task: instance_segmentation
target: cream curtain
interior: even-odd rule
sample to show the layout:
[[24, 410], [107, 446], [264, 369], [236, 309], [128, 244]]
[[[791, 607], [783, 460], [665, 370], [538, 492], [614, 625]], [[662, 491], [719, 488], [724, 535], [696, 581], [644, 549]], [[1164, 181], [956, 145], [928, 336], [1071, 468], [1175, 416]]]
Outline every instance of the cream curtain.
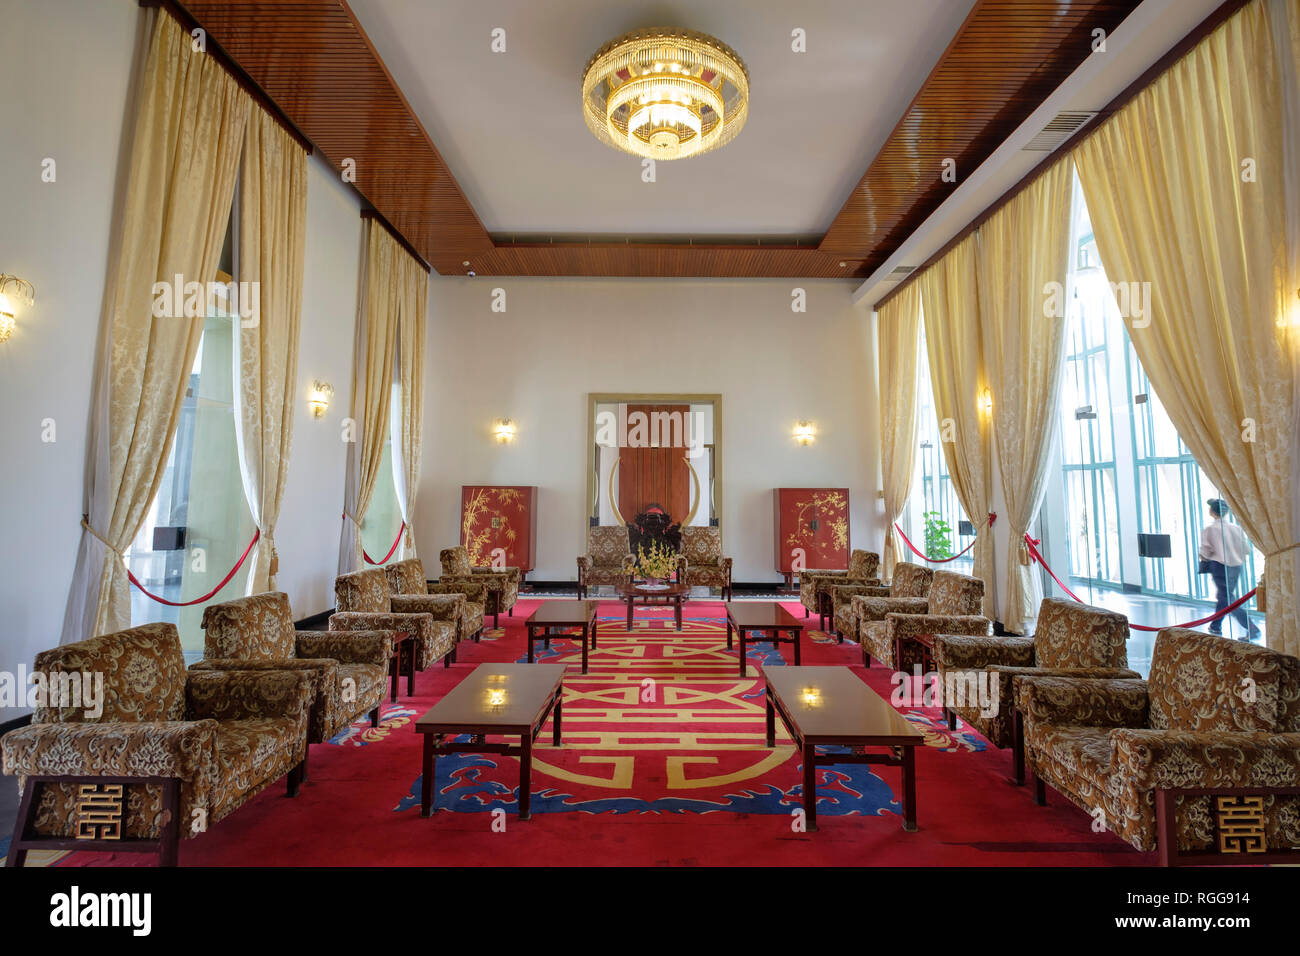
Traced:
[[882, 444], [882, 475], [884, 506], [886, 524], [882, 572], [885, 580], [892, 580], [894, 564], [902, 555], [902, 544], [894, 530], [909, 497], [915, 464], [917, 420], [916, 407], [917, 373], [921, 316], [921, 284], [913, 282], [882, 306], [878, 315], [878, 367], [880, 423]]
[[1297, 532], [1297, 312], [1296, 237], [1287, 222], [1299, 199], [1294, 189], [1297, 154], [1283, 127], [1295, 128], [1288, 114], [1282, 78], [1295, 82], [1295, 1], [1276, 9], [1259, 0], [1243, 8], [1089, 137], [1074, 154], [1107, 276], [1132, 294], [1150, 284], [1150, 315], [1128, 318], [1131, 340], [1154, 388], [1186, 444], [1228, 502], [1254, 543], [1266, 554], [1268, 644], [1276, 650], [1300, 655], [1297, 609]]
[[[151, 10], [153, 20], [141, 83], [118, 239], [106, 287], [94, 404], [91, 415], [84, 526], [62, 637], [64, 643], [130, 626], [129, 590], [122, 553], [140, 529], [165, 471], [188, 381], [203, 328], [203, 317], [184, 316], [184, 288], [174, 289], [177, 275], [182, 283], [214, 281], [229, 220], [250, 99], [213, 57], [192, 50], [190, 37], [172, 17]], [[156, 304], [166, 314], [166, 299], [155, 299], [155, 283], [166, 283], [173, 300], [171, 314], [153, 315]]]
[[257, 286], [258, 314], [240, 319], [235, 367], [236, 437], [244, 492], [260, 535], [248, 577], [247, 594], [275, 590], [278, 562], [274, 534], [286, 482], [293, 430], [303, 278], [306, 198], [306, 152], [267, 112], [254, 108], [248, 123], [241, 167], [237, 276], [241, 288]]
[[983, 613], [992, 618], [994, 605], [993, 538], [988, 522], [991, 498], [990, 416], [980, 403], [988, 383], [982, 354], [976, 257], [976, 234], [972, 234], [956, 245], [919, 278], [930, 373], [941, 443], [957, 497], [976, 531], [972, 574], [985, 582]]
[[384, 444], [389, 430], [394, 359], [403, 290], [401, 271], [406, 253], [382, 226], [370, 218], [363, 221], [364, 260], [356, 336], [351, 416], [353, 428], [345, 490], [344, 516], [339, 561], [340, 574], [363, 568], [361, 526], [382, 466]]
[[405, 526], [401, 557], [406, 558], [417, 557], [413, 532], [414, 507], [420, 471], [422, 447], [423, 372], [428, 293], [428, 274], [420, 263], [404, 251], [400, 257], [401, 301], [398, 325], [398, 366], [401, 402], [400, 413], [393, 422], [394, 475], [398, 503]]
[[1049, 168], [980, 226], [976, 258], [984, 355], [993, 402], [993, 428], [1010, 538], [1006, 604], [1001, 609], [1003, 627], [1010, 633], [1024, 634], [1027, 620], [1035, 615], [1039, 591], [1024, 538], [1038, 512], [1043, 496], [1053, 428], [1057, 418], [1062, 364], [1074, 166], [1066, 159]]

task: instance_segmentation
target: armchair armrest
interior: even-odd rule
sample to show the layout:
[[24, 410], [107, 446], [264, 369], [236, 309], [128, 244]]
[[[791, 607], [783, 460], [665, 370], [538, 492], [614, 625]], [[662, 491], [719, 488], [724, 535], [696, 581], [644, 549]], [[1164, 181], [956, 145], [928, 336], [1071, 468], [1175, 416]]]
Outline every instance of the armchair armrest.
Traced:
[[3, 772], [9, 775], [171, 777], [202, 783], [203, 793], [214, 783], [215, 765], [217, 721], [207, 719], [188, 721], [112, 722], [98, 723], [71, 722], [31, 724], [7, 733], [0, 741]]
[[471, 574], [478, 575], [496, 575], [508, 578], [512, 577], [516, 584], [522, 580], [522, 573], [520, 567], [508, 566], [501, 569], [496, 569], [490, 566], [475, 566], [471, 568]]
[[585, 555], [579, 555], [577, 558], [577, 563], [580, 573], [589, 570], [591, 566], [591, 562], [589, 557]]
[[1300, 733], [1242, 732], [1200, 732], [1123, 728], [1110, 732], [1115, 764], [1128, 770], [1124, 777], [1138, 790], [1157, 789], [1239, 787], [1300, 787]]
[[[462, 594], [466, 603], [486, 604], [491, 585], [484, 576], [478, 576], [478, 580], [473, 580], [471, 576], [450, 577], [444, 576], [438, 582], [427, 585], [427, 595]], [[502, 582], [496, 582], [498, 586]]]
[[689, 563], [685, 555], [678, 554], [676, 558], [675, 564], [678, 580], [682, 580], [687, 572]]
[[943, 669], [982, 669], [991, 665], [1006, 665], [1014, 667], [1032, 667], [1034, 659], [1034, 646], [1032, 638], [1020, 637], [961, 636], [944, 634], [935, 636], [934, 649], [936, 663]]
[[928, 598], [904, 598], [865, 596], [855, 596], [854, 599], [859, 620], [863, 622], [879, 620], [884, 620], [889, 613], [926, 614], [929, 608]]
[[1145, 725], [1148, 715], [1148, 686], [1146, 681], [1126, 679], [1099, 679], [1033, 676], [1022, 677], [1015, 681], [1016, 706], [1028, 721], [1047, 724], [1083, 725], [1097, 727], [1140, 727]]
[[199, 671], [187, 671], [186, 690], [187, 716], [195, 719], [238, 720], [261, 718], [300, 718], [305, 724], [312, 695], [313, 682], [310, 674], [300, 671], [283, 670], [271, 671]]
[[337, 612], [329, 618], [329, 632], [403, 632], [415, 636], [420, 640], [431, 639], [435, 632], [435, 621], [428, 613]]
[[296, 652], [304, 657], [327, 658], [337, 662], [351, 664], [366, 664], [386, 667], [392, 655], [392, 632], [385, 630], [349, 630], [332, 632], [296, 631]]
[[992, 623], [985, 617], [978, 615], [947, 615], [913, 614], [890, 612], [885, 617], [888, 628], [894, 637], [916, 637], [922, 635], [969, 635], [980, 636], [987, 635]]
[[833, 583], [829, 588], [834, 606], [838, 608], [851, 601], [856, 597], [876, 596], [872, 592], [883, 590], [884, 596], [888, 596], [888, 589], [882, 589], [876, 584], [869, 584], [857, 583], [850, 579], [850, 583]]
[[391, 608], [394, 613], [417, 613], [428, 614], [436, 620], [456, 622], [460, 619], [466, 599], [462, 593], [449, 593], [443, 594], [409, 595], [391, 595]]
[[624, 555], [623, 557], [621, 566], [624, 573], [631, 574], [634, 572], [636, 562], [636, 558], [629, 552]]

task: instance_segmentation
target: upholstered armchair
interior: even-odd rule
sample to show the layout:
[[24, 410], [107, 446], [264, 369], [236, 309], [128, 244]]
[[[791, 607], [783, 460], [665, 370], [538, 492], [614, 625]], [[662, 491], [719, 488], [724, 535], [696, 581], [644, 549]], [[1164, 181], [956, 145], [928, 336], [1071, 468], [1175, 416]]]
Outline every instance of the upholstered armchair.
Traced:
[[463, 546], [440, 550], [441, 573], [439, 584], [456, 584], [460, 583], [487, 584], [485, 614], [492, 614], [494, 628], [499, 627], [499, 613], [506, 612], [509, 616], [517, 602], [522, 573], [519, 567], [507, 567], [499, 571], [489, 567], [471, 566], [468, 550]]
[[447, 668], [454, 661], [457, 638], [456, 620], [440, 619], [434, 613], [452, 614], [444, 608], [436, 612], [432, 606], [419, 606], [417, 611], [404, 604], [395, 605], [385, 570], [381, 568], [372, 568], [338, 576], [335, 583], [336, 611], [329, 619], [330, 632], [383, 630], [409, 633], [415, 656], [414, 669], [425, 670], [441, 658]]
[[282, 592], [268, 592], [206, 607], [201, 621], [205, 632], [204, 660], [192, 665], [190, 670], [302, 670], [312, 682], [312, 700], [308, 731], [308, 743], [324, 743], [368, 712], [372, 725], [377, 726], [392, 650], [392, 631], [360, 631], [344, 634], [295, 630], [288, 595]]
[[894, 669], [907, 670], [917, 663], [924, 663], [928, 655], [925, 646], [936, 634], [986, 636], [991, 630], [991, 621], [981, 615], [984, 587], [983, 580], [968, 575], [939, 570], [934, 572], [927, 598], [884, 597], [862, 597], [859, 606], [859, 637], [863, 653], [863, 666], [869, 667], [873, 658]]
[[1041, 676], [1118, 679], [1140, 679], [1140, 674], [1127, 668], [1126, 644], [1129, 634], [1129, 620], [1122, 614], [1058, 598], [1045, 598], [1041, 603], [1034, 635], [1025, 637], [1014, 636], [1002, 637], [943, 635], [934, 637], [934, 659], [945, 689], [956, 688], [968, 695], [982, 686], [990, 700], [981, 703], [976, 696], [961, 705], [945, 700], [945, 709], [952, 725], [958, 717], [968, 722], [998, 748], [1014, 747], [1016, 784], [1024, 783], [1023, 748], [1014, 708], [1014, 681], [1020, 677]]
[[689, 586], [718, 587], [723, 600], [731, 600], [732, 558], [723, 556], [720, 527], [689, 526], [682, 528], [682, 556], [685, 560], [684, 574], [679, 573], [679, 579]]
[[[428, 583], [422, 563], [417, 557], [386, 565], [384, 569], [390, 589], [390, 604], [394, 612], [429, 613], [437, 620], [451, 622], [456, 627], [455, 642], [467, 639], [478, 641], [484, 627], [489, 585], [486, 581], [463, 579], [456, 584]], [[455, 661], [454, 649], [449, 660]]]
[[585, 598], [590, 587], [596, 585], [615, 585], [630, 581], [635, 561], [631, 553], [627, 530], [620, 526], [594, 526], [588, 528], [587, 554], [577, 557], [578, 574], [577, 587], [579, 600]]
[[1035, 778], [1037, 803], [1044, 802], [1048, 784], [1140, 851], [1159, 850], [1161, 864], [1299, 861], [1300, 844], [1300, 659], [1251, 645], [1176, 626], [1157, 633], [1148, 680], [1082, 679], [1059, 677], [1025, 677], [1016, 680], [1016, 704], [1024, 723], [1026, 761]]
[[874, 597], [926, 599], [933, 576], [933, 569], [906, 562], [899, 562], [895, 565], [893, 580], [889, 586], [875, 585], [835, 585], [831, 587], [833, 627], [840, 641], [846, 633], [854, 638], [858, 637], [860, 610], [859, 598]]
[[6, 865], [21, 866], [30, 849], [157, 850], [163, 865], [176, 865], [179, 839], [194, 837], [287, 774], [289, 796], [297, 794], [306, 759], [311, 682], [307, 673], [285, 670], [259, 672], [187, 671], [177, 631], [171, 623], [154, 623], [62, 646], [36, 655], [35, 668], [51, 686], [71, 688], [102, 679], [93, 703], [84, 695], [39, 700], [31, 723], [0, 738], [3, 772], [20, 777], [20, 809]]
[[848, 567], [845, 571], [807, 570], [800, 573], [800, 600], [805, 609], [805, 617], [817, 612], [820, 619], [819, 626], [823, 631], [826, 627], [826, 618], [832, 614], [831, 603], [831, 588], [837, 586], [879, 586], [881, 582], [878, 576], [880, 556], [873, 552], [855, 549], [851, 552]]

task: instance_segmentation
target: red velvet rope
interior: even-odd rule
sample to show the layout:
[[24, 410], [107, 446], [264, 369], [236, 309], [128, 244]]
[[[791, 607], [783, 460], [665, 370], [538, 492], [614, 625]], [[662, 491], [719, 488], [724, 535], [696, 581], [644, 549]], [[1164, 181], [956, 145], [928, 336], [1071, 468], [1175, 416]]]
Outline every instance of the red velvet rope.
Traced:
[[185, 602], [175, 602], [158, 596], [148, 591], [127, 567], [127, 575], [130, 583], [146, 596], [158, 603], [172, 607], [186, 607], [204, 603], [212, 598], [233, 579], [248, 556], [254, 546], [260, 538], [260, 529], [257, 529], [251, 541], [230, 572], [209, 592], [205, 595]]
[[[966, 548], [956, 554], [946, 558], [937, 559], [929, 557], [917, 549], [897, 523], [893, 526], [906, 545], [916, 555], [927, 562], [936, 563], [947, 563], [959, 559], [974, 547], [976, 541], [972, 541]], [[989, 513], [989, 526], [991, 527], [996, 519], [996, 514]]]
[[[1213, 621], [1229, 614], [1249, 601], [1258, 592], [1256, 587], [1236, 601], [1223, 609], [1203, 618], [1177, 625], [1151, 626], [1130, 623], [1130, 629], [1148, 632], [1157, 632], [1167, 627], [1196, 627]], [[1079, 603], [1086, 603], [1069, 589], [1049, 566], [1037, 548], [1041, 541], [1025, 534], [1026, 545], [1032, 559], [1043, 567], [1060, 588], [1072, 599]]]
[[397, 536], [388, 552], [382, 560], [378, 561], [373, 560], [363, 548], [363, 557], [370, 565], [382, 565], [387, 563], [391, 558], [395, 552], [401, 540], [403, 533], [406, 529], [405, 522], [401, 522]]

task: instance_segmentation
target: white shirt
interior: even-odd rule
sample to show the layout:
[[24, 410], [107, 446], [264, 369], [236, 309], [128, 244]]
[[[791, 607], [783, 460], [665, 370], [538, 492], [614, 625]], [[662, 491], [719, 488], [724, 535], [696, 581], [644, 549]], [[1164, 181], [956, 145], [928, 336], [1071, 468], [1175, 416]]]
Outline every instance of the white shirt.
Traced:
[[1211, 518], [1210, 523], [1202, 530], [1199, 552], [1201, 558], [1222, 563], [1228, 566], [1239, 566], [1243, 565], [1250, 546], [1242, 529], [1238, 525], [1226, 523], [1219, 518]]

